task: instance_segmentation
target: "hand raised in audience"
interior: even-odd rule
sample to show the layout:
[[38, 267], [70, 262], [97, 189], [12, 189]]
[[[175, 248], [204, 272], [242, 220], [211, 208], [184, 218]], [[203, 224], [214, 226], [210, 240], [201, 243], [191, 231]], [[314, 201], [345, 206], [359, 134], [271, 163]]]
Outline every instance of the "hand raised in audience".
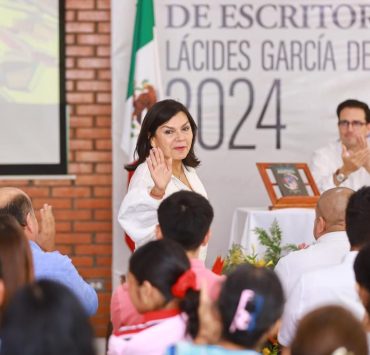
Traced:
[[44, 204], [40, 211], [41, 222], [40, 231], [38, 237], [36, 241], [41, 248], [45, 251], [53, 251], [55, 248], [55, 237], [56, 233], [55, 228], [55, 221], [51, 206], [47, 204]]
[[198, 344], [212, 344], [216, 343], [220, 339], [222, 331], [222, 326], [219, 314], [214, 304], [209, 297], [206, 284], [204, 282], [201, 287], [200, 294], [200, 298], [198, 311], [199, 323], [199, 330], [197, 335], [194, 341]]
[[362, 137], [358, 137], [359, 144], [358, 145], [358, 149], [354, 151], [353, 150], [349, 150], [342, 144], [342, 154], [343, 166], [340, 170], [347, 176], [356, 171], [363, 166], [368, 171], [370, 171], [370, 150], [367, 145], [366, 140]]
[[368, 171], [366, 172], [370, 173], [370, 148], [368, 145], [367, 140], [366, 138], [361, 136], [362, 137], [358, 137], [359, 146], [361, 150], [367, 151], [368, 154], [366, 155], [367, 157], [363, 166]]
[[146, 160], [152, 178], [155, 184], [151, 192], [152, 197], [156, 198], [161, 199], [165, 193], [166, 188], [171, 178], [172, 174], [172, 158], [165, 158], [163, 153], [160, 148], [152, 148], [149, 156]]

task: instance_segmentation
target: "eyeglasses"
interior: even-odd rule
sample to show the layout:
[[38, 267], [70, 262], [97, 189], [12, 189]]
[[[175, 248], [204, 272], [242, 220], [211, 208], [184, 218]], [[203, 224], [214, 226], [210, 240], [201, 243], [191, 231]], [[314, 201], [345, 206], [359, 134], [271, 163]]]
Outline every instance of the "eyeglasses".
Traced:
[[352, 121], [344, 120], [340, 120], [338, 121], [338, 125], [340, 128], [344, 128], [348, 129], [350, 125], [351, 125], [353, 129], [358, 129], [367, 124], [364, 122], [358, 121], [356, 120]]

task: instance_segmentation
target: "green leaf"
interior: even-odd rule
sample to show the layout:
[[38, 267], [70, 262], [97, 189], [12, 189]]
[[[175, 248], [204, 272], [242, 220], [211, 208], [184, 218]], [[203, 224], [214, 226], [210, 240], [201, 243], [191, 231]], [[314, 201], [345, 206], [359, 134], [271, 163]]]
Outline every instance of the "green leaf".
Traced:
[[270, 227], [267, 231], [261, 227], [257, 227], [252, 231], [256, 234], [260, 244], [265, 247], [266, 250], [264, 255], [260, 256], [256, 253], [254, 247], [251, 254], [247, 254], [242, 246], [238, 244], [233, 244], [229, 251], [224, 261], [223, 273], [228, 273], [236, 268], [237, 265], [248, 263], [259, 266], [263, 265], [269, 267], [275, 267], [281, 257], [287, 253], [298, 250], [298, 246], [291, 244], [281, 245], [282, 237], [282, 231], [276, 219], [275, 218]]

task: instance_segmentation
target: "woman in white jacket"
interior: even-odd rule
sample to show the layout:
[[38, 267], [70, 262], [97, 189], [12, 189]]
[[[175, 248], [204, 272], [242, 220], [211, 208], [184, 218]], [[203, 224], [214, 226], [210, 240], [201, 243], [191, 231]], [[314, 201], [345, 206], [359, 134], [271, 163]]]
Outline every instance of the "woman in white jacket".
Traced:
[[129, 186], [128, 191], [120, 207], [118, 219], [125, 232], [133, 239], [137, 247], [155, 238], [155, 230], [157, 223], [157, 209], [162, 199], [179, 190], [191, 190], [207, 197], [204, 187], [194, 170], [200, 163], [194, 152], [194, 143], [197, 131], [197, 127], [187, 108], [182, 103], [169, 99], [158, 102], [152, 106], [145, 116], [138, 139], [136, 147], [137, 161], [134, 165], [136, 169]]

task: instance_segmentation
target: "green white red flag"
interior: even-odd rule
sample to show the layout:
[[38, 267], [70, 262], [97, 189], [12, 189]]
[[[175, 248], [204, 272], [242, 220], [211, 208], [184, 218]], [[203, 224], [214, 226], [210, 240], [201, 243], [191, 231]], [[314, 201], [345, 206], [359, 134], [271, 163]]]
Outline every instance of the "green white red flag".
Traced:
[[122, 139], [121, 140], [121, 147], [130, 159], [134, 159], [134, 152], [142, 121], [147, 111], [157, 100], [161, 95], [161, 85], [157, 44], [155, 36], [155, 17], [153, 0], [137, 0], [136, 12], [129, 78], [125, 107]]

